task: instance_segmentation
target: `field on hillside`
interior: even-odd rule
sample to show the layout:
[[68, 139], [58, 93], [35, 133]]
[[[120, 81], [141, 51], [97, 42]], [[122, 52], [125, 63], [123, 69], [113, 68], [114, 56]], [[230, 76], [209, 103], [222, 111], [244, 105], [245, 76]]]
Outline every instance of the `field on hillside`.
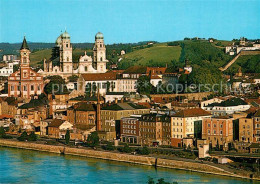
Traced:
[[48, 59], [51, 57], [51, 51], [52, 53], [51, 49], [42, 49], [44, 50], [35, 51], [37, 52], [32, 52], [30, 55], [30, 65], [34, 67], [38, 66], [40, 64], [37, 64], [45, 58]]
[[236, 73], [238, 70], [240, 66], [242, 70], [242, 72], [249, 73], [260, 73], [260, 55], [241, 55], [236, 61], [227, 71], [227, 72]]
[[140, 49], [133, 52], [128, 53], [124, 55], [123, 59], [120, 63], [121, 66], [129, 62], [130, 62], [134, 65], [151, 66], [165, 66], [166, 64], [170, 64], [172, 60], [177, 60], [178, 62], [181, 52], [181, 47], [179, 46], [167, 46], [165, 42], [164, 44], [154, 44], [154, 46], [149, 48]]

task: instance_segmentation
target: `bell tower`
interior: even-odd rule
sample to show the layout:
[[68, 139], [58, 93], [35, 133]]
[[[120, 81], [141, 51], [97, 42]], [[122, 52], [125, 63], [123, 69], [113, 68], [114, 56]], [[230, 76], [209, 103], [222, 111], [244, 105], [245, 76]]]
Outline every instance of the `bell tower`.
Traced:
[[60, 62], [61, 65], [60, 66], [62, 71], [66, 73], [72, 73], [73, 68], [72, 65], [72, 46], [70, 40], [70, 36], [66, 31], [62, 34], [61, 35], [61, 39]]
[[20, 49], [21, 64], [20, 62], [21, 69], [22, 68], [29, 68], [30, 59], [29, 61], [30, 52], [27, 42], [25, 37], [24, 37], [22, 45]]
[[106, 58], [106, 48], [104, 42], [104, 37], [102, 33], [100, 32], [98, 32], [95, 37], [95, 42], [93, 50], [93, 66], [97, 71], [99, 73], [105, 73], [106, 71], [106, 62], [108, 62]]

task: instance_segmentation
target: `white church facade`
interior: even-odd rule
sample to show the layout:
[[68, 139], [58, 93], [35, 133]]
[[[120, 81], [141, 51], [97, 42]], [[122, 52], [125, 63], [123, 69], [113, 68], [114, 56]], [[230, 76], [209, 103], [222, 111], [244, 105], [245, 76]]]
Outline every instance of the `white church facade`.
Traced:
[[52, 50], [52, 57], [48, 60], [44, 59], [44, 71], [40, 73], [44, 76], [55, 75], [60, 75], [63, 77], [67, 77], [72, 75], [92, 73], [104, 73], [107, 71], [106, 64], [108, 61], [106, 58], [106, 47], [105, 47], [103, 34], [99, 32], [95, 36], [95, 43], [93, 49], [93, 58], [85, 53], [85, 55], [79, 57], [78, 66], [74, 67], [72, 54], [73, 50], [72, 45], [70, 41], [70, 35], [66, 31], [58, 37], [56, 41], [55, 46]]

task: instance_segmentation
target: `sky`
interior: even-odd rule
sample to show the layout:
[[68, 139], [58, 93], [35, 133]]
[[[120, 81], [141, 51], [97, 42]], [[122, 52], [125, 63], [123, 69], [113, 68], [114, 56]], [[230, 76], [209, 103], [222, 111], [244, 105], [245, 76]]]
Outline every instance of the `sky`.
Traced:
[[161, 0], [0, 0], [0, 42], [18, 43], [22, 41], [24, 34], [29, 42], [47, 42], [54, 43], [59, 34], [66, 29], [70, 35], [72, 43], [94, 42], [94, 37], [96, 33], [100, 31], [104, 34], [105, 43], [109, 44], [116, 43], [131, 43], [150, 40], [162, 42], [180, 40], [186, 37], [198, 37], [207, 38], [211, 37], [223, 40], [230, 40], [243, 36], [251, 39], [260, 38], [260, 0]]

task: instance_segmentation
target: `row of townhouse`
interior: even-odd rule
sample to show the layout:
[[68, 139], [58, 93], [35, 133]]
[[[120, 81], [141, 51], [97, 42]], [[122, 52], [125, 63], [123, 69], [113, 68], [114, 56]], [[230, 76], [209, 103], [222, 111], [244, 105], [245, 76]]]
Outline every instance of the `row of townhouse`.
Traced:
[[[227, 150], [234, 147], [240, 151], [244, 149], [248, 151], [251, 144], [260, 144], [260, 111], [257, 112], [250, 116], [249, 114], [245, 113], [244, 116], [236, 117], [234, 115], [218, 116], [214, 116], [210, 113], [200, 108], [194, 108], [192, 109], [185, 109], [180, 111], [173, 115], [169, 116], [155, 113], [153, 114], [137, 115], [121, 119], [120, 128], [121, 141], [131, 143], [146, 145], [170, 145], [174, 147], [182, 147], [186, 144], [185, 146], [198, 146], [197, 143], [202, 142], [210, 145], [213, 147], [219, 147], [220, 149]], [[247, 143], [247, 147], [238, 147], [242, 143]]]

